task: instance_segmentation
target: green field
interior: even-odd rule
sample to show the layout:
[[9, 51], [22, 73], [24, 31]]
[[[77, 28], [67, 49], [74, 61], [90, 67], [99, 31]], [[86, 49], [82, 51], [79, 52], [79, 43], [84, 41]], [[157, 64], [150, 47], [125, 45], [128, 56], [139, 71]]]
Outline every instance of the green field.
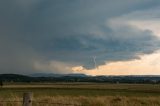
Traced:
[[4, 87], [0, 89], [0, 97], [4, 97], [2, 98], [9, 97], [13, 94], [19, 96], [20, 96], [25, 92], [33, 92], [35, 97], [38, 96], [45, 96], [43, 95], [50, 96], [55, 96], [59, 95], [64, 96], [102, 96], [140, 96], [160, 96], [160, 85], [146, 84], [108, 84], [100, 83], [102, 84], [96, 83], [55, 83], [51, 84], [29, 84], [31, 85], [25, 84], [19, 84], [13, 85], [15, 84], [10, 85], [8, 84], [4, 86]]
[[[19, 99], [17, 100], [22, 100], [23, 94], [25, 92], [32, 92], [35, 100], [46, 101], [62, 102], [67, 103], [75, 102], [74, 103], [86, 106], [94, 105], [97, 106], [108, 106], [117, 105], [114, 103], [119, 102], [117, 106], [129, 105], [136, 106], [160, 106], [160, 85], [146, 84], [115, 84], [95, 83], [54, 83], [42, 84], [32, 83], [30, 84], [8, 84], [0, 88], [0, 100], [14, 100]], [[64, 99], [66, 100], [68, 101], [64, 101]]]

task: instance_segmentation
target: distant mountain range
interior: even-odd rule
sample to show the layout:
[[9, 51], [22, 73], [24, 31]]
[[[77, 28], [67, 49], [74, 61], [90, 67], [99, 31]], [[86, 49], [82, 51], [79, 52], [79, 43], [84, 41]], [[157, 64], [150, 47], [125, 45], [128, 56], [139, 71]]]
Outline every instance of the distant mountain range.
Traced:
[[90, 76], [83, 74], [61, 74], [45, 73], [37, 73], [28, 75], [10, 74], [0, 74], [0, 80], [4, 82], [95, 82], [100, 83], [98, 82], [109, 83], [155, 83], [160, 83], [160, 76], [156, 75], [142, 75], [130, 76]]
[[33, 73], [35, 74], [31, 74], [27, 76], [36, 77], [59, 77], [70, 76], [83, 77], [87, 77], [87, 75], [83, 74], [61, 74], [47, 73]]

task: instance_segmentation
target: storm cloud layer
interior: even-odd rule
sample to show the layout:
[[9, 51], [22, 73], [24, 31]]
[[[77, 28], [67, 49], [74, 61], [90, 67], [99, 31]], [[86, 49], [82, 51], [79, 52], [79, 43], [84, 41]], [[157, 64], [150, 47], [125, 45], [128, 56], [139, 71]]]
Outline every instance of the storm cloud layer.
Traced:
[[[154, 16], [158, 17], [159, 16], [158, 12], [153, 12], [150, 16], [150, 10], [156, 11], [160, 6], [160, 1], [146, 0], [123, 0], [119, 1], [115, 0], [50, 0], [1, 0], [0, 3], [0, 67], [0, 73], [20, 73], [27, 74], [25, 73], [45, 72], [64, 73], [68, 73], [72, 72], [71, 67], [76, 66], [83, 66], [86, 68], [94, 68], [93, 56], [96, 56], [97, 66], [106, 63], [104, 62], [119, 61], [124, 61], [134, 59], [138, 59], [139, 54], [149, 54], [154, 52], [160, 49], [160, 41], [159, 37], [154, 34], [151, 29], [143, 30], [135, 26], [128, 24], [129, 21], [148, 19], [152, 20]], [[143, 17], [143, 13], [148, 14], [144, 16]]]

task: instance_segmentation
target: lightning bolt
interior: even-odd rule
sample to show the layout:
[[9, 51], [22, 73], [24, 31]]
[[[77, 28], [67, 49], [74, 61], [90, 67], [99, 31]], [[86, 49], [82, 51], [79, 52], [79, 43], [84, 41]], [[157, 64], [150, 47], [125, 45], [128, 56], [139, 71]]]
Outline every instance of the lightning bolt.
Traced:
[[98, 71], [96, 60], [96, 56], [93, 56], [94, 66], [95, 64], [95, 69], [97, 69]]

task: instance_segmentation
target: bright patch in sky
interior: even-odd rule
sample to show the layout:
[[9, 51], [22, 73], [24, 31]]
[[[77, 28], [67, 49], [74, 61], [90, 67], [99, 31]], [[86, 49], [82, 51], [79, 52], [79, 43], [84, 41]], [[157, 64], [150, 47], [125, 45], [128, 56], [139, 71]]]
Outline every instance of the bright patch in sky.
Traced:
[[140, 59], [138, 59], [127, 61], [120, 61], [107, 63], [103, 65], [101, 65], [97, 68], [99, 69], [92, 69], [88, 70], [81, 66], [73, 67], [72, 70], [76, 73], [84, 73], [90, 75], [155, 75], [160, 74], [160, 53], [158, 50], [158, 52], [148, 55], [142, 55], [141, 54]]
[[143, 20], [145, 21], [142, 20], [140, 21], [130, 21], [129, 24], [138, 28], [142, 30], [149, 30], [153, 32], [153, 34], [159, 37], [160, 37], [160, 20]]

